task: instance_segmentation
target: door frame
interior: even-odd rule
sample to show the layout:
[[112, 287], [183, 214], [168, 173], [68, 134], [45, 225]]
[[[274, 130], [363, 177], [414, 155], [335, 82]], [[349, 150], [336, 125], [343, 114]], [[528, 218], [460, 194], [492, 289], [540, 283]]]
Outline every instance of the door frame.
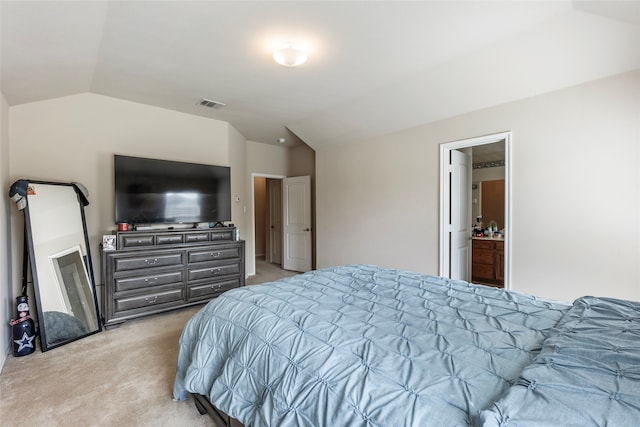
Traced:
[[256, 246], [255, 248], [256, 237], [255, 232], [256, 232], [255, 203], [255, 177], [274, 179], [283, 179], [287, 177], [283, 175], [278, 175], [258, 173], [251, 173], [251, 194], [252, 208], [250, 214], [251, 235], [252, 241], [251, 253], [250, 253], [245, 261], [247, 263], [247, 267], [252, 267], [247, 269], [247, 271], [253, 271], [253, 275], [257, 274], [256, 268], [256, 264], [255, 260], [256, 256]]
[[504, 289], [511, 289], [511, 250], [513, 239], [513, 231], [511, 218], [512, 206], [512, 168], [511, 151], [512, 135], [511, 131], [498, 133], [440, 144], [440, 174], [439, 227], [439, 275], [447, 278], [450, 273], [450, 229], [449, 225], [450, 211], [449, 163], [450, 151], [499, 142], [504, 140], [505, 144], [505, 226], [504, 255]]

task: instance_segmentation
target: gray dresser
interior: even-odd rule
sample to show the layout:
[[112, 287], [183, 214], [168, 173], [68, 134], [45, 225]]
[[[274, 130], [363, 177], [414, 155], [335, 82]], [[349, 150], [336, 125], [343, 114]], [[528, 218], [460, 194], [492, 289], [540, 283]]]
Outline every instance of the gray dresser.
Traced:
[[117, 233], [117, 250], [102, 252], [102, 270], [104, 289], [102, 312], [106, 328], [130, 319], [205, 302], [227, 290], [245, 285], [245, 241], [234, 241], [235, 227], [207, 229], [194, 229], [175, 231], [130, 231]]

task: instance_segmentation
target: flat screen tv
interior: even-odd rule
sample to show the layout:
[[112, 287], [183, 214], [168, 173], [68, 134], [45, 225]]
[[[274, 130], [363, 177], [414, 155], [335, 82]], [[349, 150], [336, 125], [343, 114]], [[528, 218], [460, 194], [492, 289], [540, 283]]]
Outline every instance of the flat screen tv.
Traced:
[[115, 223], [142, 224], [148, 225], [159, 224], [214, 223], [231, 220], [230, 167], [115, 155], [114, 160], [115, 190]]

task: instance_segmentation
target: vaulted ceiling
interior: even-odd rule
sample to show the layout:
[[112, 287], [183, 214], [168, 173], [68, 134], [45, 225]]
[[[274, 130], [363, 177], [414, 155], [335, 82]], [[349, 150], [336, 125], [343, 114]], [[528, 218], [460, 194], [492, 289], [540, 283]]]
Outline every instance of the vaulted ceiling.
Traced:
[[[286, 138], [286, 145], [305, 143], [314, 148], [361, 141], [406, 128], [640, 68], [640, 1], [631, 1], [313, 1], [5, 1], [0, 2], [1, 26], [1, 90], [10, 106], [85, 92], [90, 92], [230, 122], [244, 136], [253, 141], [277, 144], [278, 138]], [[309, 45], [309, 60], [298, 68], [286, 68], [272, 61], [270, 48], [275, 40], [301, 40]], [[227, 104], [212, 110], [198, 105], [203, 97]]]

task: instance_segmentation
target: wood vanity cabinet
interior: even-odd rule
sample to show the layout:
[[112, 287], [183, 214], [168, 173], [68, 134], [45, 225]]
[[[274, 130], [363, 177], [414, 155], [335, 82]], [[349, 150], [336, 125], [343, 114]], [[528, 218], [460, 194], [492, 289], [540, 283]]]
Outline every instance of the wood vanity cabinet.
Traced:
[[504, 287], [504, 242], [496, 240], [472, 239], [472, 282], [484, 284], [499, 287]]
[[127, 320], [205, 302], [230, 289], [245, 285], [244, 241], [234, 241], [235, 228], [227, 228], [181, 231], [147, 231], [118, 232], [117, 237], [117, 250], [102, 251], [102, 269], [104, 288], [102, 311], [105, 327], [121, 323]]

